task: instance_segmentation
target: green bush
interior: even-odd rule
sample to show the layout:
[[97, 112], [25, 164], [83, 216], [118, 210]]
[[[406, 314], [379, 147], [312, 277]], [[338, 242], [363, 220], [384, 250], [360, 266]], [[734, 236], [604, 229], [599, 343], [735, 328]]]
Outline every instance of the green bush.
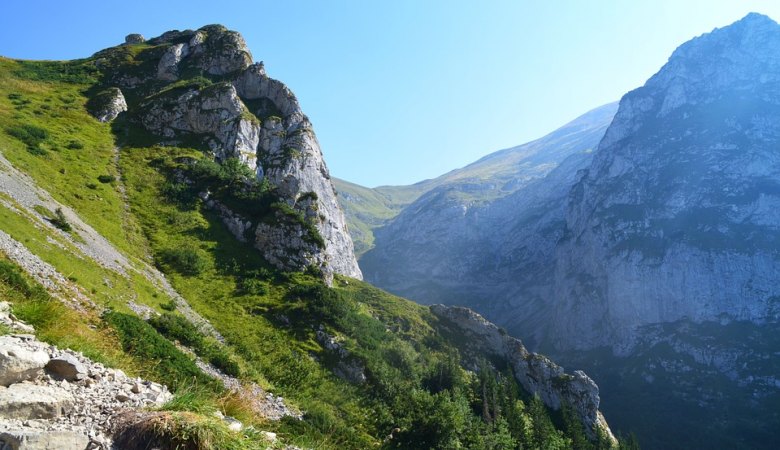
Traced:
[[187, 245], [182, 247], [170, 248], [163, 251], [161, 257], [163, 262], [175, 270], [185, 275], [194, 276], [198, 275], [210, 267], [210, 261], [203, 251], [196, 247]]
[[49, 300], [49, 294], [43, 287], [36, 283], [32, 284], [28, 283], [18, 266], [11, 262], [0, 259], [0, 281], [29, 298], [45, 300]]
[[66, 146], [67, 149], [77, 150], [85, 148], [84, 147], [84, 145], [80, 142], [75, 140], [71, 140]]
[[186, 183], [171, 181], [166, 181], [161, 188], [161, 193], [165, 199], [174, 204], [180, 204], [188, 202], [192, 200], [194, 194], [191, 188]]
[[255, 278], [245, 278], [240, 281], [240, 293], [247, 295], [253, 295], [262, 296], [268, 294], [268, 288], [264, 282]]
[[117, 331], [124, 350], [145, 364], [153, 378], [175, 388], [183, 383], [187, 384], [194, 382], [206, 386], [215, 384], [215, 380], [207, 376], [197, 367], [193, 361], [162, 336], [150, 325], [138, 317], [118, 312], [110, 312], [105, 315], [106, 321]]
[[99, 182], [106, 184], [108, 183], [112, 183], [117, 179], [112, 175], [99, 175], [97, 178]]
[[41, 147], [41, 144], [49, 138], [49, 134], [47, 130], [33, 125], [25, 124], [10, 127], [6, 130], [8, 134], [14, 137], [24, 143], [30, 153], [37, 155], [42, 155], [46, 154], [46, 150]]
[[228, 354], [215, 348], [212, 348], [211, 352], [208, 356], [208, 360], [212, 365], [226, 374], [235, 377], [241, 376], [240, 365]]
[[203, 335], [185, 318], [181, 316], [169, 313], [165, 313], [160, 316], [154, 317], [149, 320], [149, 324], [151, 325], [159, 332], [170, 339], [174, 339], [186, 346], [198, 349], [203, 348]]
[[191, 348], [200, 356], [227, 375], [236, 376], [240, 376], [240, 367], [236, 361], [221, 347], [214, 342], [210, 342], [198, 331], [196, 327], [185, 318], [181, 316], [169, 313], [165, 313], [160, 316], [151, 318], [148, 323], [167, 338], [179, 341], [182, 344]]
[[160, 304], [160, 306], [163, 310], [167, 311], [171, 311], [171, 312], [176, 310], [177, 306], [175, 301], [171, 300], [171, 301], [164, 303]]
[[63, 212], [61, 208], [56, 208], [54, 217], [49, 220], [54, 226], [66, 232], [70, 232], [72, 229], [71, 225], [68, 223]]

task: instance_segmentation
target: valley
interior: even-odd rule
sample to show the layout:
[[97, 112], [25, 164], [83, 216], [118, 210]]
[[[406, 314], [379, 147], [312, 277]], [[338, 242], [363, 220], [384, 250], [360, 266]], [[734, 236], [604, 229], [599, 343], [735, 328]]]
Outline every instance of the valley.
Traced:
[[[490, 155], [460, 171], [515, 153], [519, 158], [461, 179], [449, 175], [394, 190], [427, 189], [388, 220], [389, 213], [363, 222], [373, 225], [373, 246], [358, 261], [368, 282], [424, 304], [444, 303], [471, 307], [522, 339], [531, 348], [553, 355], [567, 366], [584, 368], [600, 385], [611, 387], [602, 397], [605, 410], [617, 417], [621, 432], [636, 432], [645, 448], [773, 448], [777, 426], [776, 344], [778, 276], [777, 218], [779, 61], [780, 26], [768, 17], [753, 12], [741, 20], [683, 43], [644, 85], [625, 94], [619, 104], [598, 108], [537, 141]], [[369, 212], [372, 197], [341, 196], [350, 221], [361, 220], [352, 203]], [[507, 184], [507, 168], [514, 182]]]

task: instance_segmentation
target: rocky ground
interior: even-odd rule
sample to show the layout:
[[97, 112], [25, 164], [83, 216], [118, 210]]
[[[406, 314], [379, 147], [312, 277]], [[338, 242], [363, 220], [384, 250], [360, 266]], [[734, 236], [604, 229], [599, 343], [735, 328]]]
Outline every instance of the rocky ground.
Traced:
[[0, 448], [17, 450], [26, 449], [111, 449], [111, 440], [108, 433], [114, 414], [123, 409], [134, 409], [161, 405], [173, 397], [165, 386], [138, 378], [129, 377], [119, 370], [108, 368], [70, 350], [64, 350], [39, 341], [31, 333], [31, 327], [15, 319], [7, 302], [0, 302], [0, 322], [10, 329], [24, 333], [0, 336]]
[[[58, 348], [37, 340], [32, 327], [16, 319], [8, 302], [0, 302], [0, 326], [11, 330], [11, 334], [0, 336], [0, 450], [105, 450], [118, 448], [113, 439], [117, 432], [125, 429], [128, 422], [143, 420], [156, 413], [145, 410], [164, 404], [173, 397], [166, 386], [139, 378], [129, 377], [120, 370], [107, 367], [71, 350]], [[277, 420], [286, 415], [301, 417], [286, 406], [282, 398], [266, 392], [258, 387], [247, 392], [247, 396], [254, 399], [254, 404], [269, 420]], [[204, 366], [205, 372], [222, 380], [227, 388], [247, 390], [238, 380], [224, 375], [209, 366]], [[241, 431], [244, 425], [236, 419], [219, 414], [230, 430]], [[261, 432], [270, 443], [276, 442], [276, 434], [268, 432]]]

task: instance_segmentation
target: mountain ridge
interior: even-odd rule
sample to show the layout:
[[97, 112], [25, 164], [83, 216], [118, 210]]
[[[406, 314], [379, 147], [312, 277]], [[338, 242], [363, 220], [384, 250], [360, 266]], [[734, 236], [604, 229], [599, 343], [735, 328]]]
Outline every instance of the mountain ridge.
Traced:
[[[450, 171], [436, 178], [422, 181], [408, 186], [380, 186], [372, 189], [356, 185], [351, 186], [342, 180], [334, 179], [343, 207], [347, 210], [353, 237], [360, 247], [359, 257], [370, 249], [374, 241], [374, 230], [386, 225], [405, 208], [427, 193], [436, 189], [463, 185], [460, 191], [477, 201], [489, 201], [510, 194], [551, 168], [556, 163], [552, 162], [567, 152], [583, 150], [595, 145], [596, 135], [600, 138], [601, 130], [617, 109], [617, 103], [609, 103], [589, 111], [542, 137], [521, 145], [500, 150], [489, 154], [461, 168]], [[552, 150], [559, 145], [558, 153]], [[588, 141], [582, 145], [578, 140]], [[372, 200], [371, 196], [381, 196]], [[549, 149], [547, 153], [540, 150]]]

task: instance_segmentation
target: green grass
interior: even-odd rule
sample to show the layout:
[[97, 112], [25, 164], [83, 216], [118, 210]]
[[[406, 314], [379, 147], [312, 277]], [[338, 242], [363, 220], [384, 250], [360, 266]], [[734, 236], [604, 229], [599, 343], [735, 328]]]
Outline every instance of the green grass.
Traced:
[[0, 147], [4, 156], [17, 168], [32, 177], [38, 185], [46, 189], [56, 200], [77, 210], [83, 220], [94, 228], [125, 253], [140, 258], [146, 257], [140, 229], [131, 217], [123, 214], [123, 202], [118, 186], [111, 184], [97, 184], [94, 189], [87, 188], [102, 176], [119, 177], [114, 154], [114, 139], [109, 124], [101, 124], [86, 112], [85, 106], [87, 99], [84, 94], [94, 81], [93, 77], [79, 77], [69, 69], [64, 69], [62, 78], [58, 75], [57, 63], [16, 61], [0, 57], [0, 130]]

